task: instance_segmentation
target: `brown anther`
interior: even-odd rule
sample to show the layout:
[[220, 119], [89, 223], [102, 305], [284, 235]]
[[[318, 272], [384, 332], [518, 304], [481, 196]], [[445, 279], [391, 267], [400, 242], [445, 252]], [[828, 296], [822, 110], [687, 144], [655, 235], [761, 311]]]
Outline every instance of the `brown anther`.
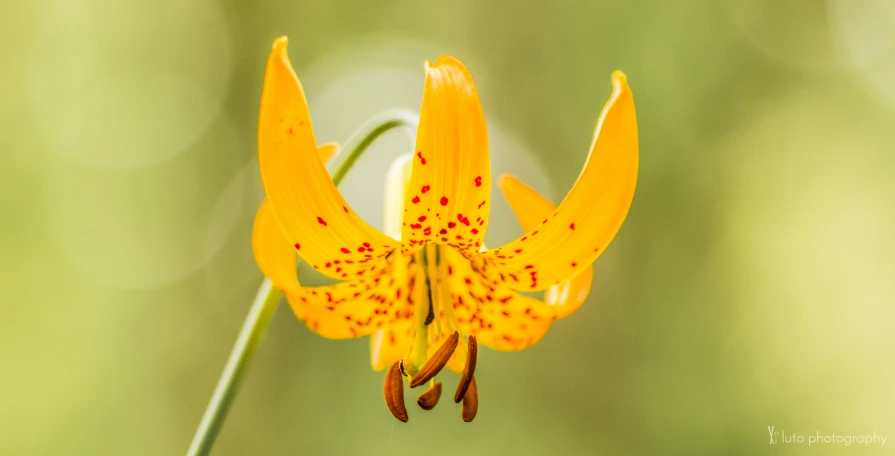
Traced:
[[394, 417], [403, 422], [408, 422], [408, 416], [404, 400], [403, 380], [399, 368], [399, 363], [395, 362], [390, 368], [386, 375], [384, 386], [384, 393], [386, 405]]
[[417, 374], [410, 382], [410, 387], [414, 388], [425, 383], [437, 375], [447, 363], [457, 346], [459, 341], [459, 333], [455, 331], [452, 335], [448, 337], [442, 345], [424, 365]]
[[459, 403], [465, 396], [473, 378], [477, 359], [477, 342], [474, 335], [470, 335], [467, 340], [468, 348], [468, 353], [467, 360], [455, 393], [454, 399], [455, 403]]
[[442, 382], [437, 382], [431, 385], [427, 391], [420, 395], [417, 402], [420, 407], [425, 410], [431, 410], [436, 406], [442, 393]]
[[476, 416], [478, 408], [478, 398], [477, 385], [474, 377], [472, 377], [469, 387], [463, 399], [462, 410], [462, 418], [464, 422], [472, 422]]

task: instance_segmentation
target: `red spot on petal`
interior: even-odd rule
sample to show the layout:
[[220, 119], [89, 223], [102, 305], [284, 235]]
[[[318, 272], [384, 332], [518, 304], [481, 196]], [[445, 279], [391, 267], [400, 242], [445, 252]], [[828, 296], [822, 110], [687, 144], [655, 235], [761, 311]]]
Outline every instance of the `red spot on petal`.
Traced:
[[362, 253], [366, 251], [366, 248], [362, 247], [359, 247], [357, 250]]
[[337, 265], [341, 263], [341, 261], [339, 260], [334, 260], [333, 263]]
[[330, 268], [331, 267], [331, 263], [329, 262], [328, 261], [325, 265], [326, 268]]
[[294, 244], [295, 249], [300, 250], [301, 248], [300, 244], [299, 243], [295, 243], [297, 244]]
[[440, 204], [443, 206], [446, 206], [448, 203], [448, 198], [443, 196], [440, 200]]
[[[508, 296], [500, 299], [500, 302], [505, 304], [510, 301], [513, 297], [512, 296]], [[509, 316], [506, 312], [502, 312], [506, 315]]]
[[442, 228], [439, 233], [440, 234], [442, 235], [447, 234], [447, 230], [443, 228]]
[[517, 249], [513, 252], [517, 253], [517, 254], [522, 252], [522, 249]]
[[478, 209], [481, 209], [487, 202], [488, 201], [484, 200], [478, 205]]
[[341, 252], [346, 254], [350, 253], [350, 250], [344, 247], [340, 248]]
[[482, 184], [482, 178], [483, 177], [479, 176], [474, 179], [474, 180], [476, 187], [480, 187]]
[[421, 151], [416, 153], [418, 154], [417, 155], [420, 160], [421, 164], [424, 165], [426, 164], [426, 160], [423, 156]]
[[342, 268], [341, 267], [337, 267], [335, 270], [336, 273], [338, 273], [342, 271]]
[[527, 265], [523, 268], [526, 269], [531, 269], [535, 267], [532, 265]]
[[448, 224], [448, 228], [452, 228], [451, 229], [455, 227], [456, 225], [456, 223], [454, 222], [449, 222]]
[[577, 263], [573, 262], [571, 263], [571, 267], [573, 267], [573, 268], [577, 266]]
[[473, 234], [478, 234], [478, 230], [476, 229], [472, 229], [471, 232]]
[[418, 224], [412, 224], [409, 226], [413, 229], [419, 229], [423, 226], [422, 225], [417, 223]]
[[467, 226], [471, 225], [470, 224], [469, 220], [461, 214], [458, 214], [457, 217], [460, 222]]
[[458, 240], [462, 240], [463, 238], [461, 235], [457, 235], [456, 238]]
[[370, 243], [366, 242], [365, 241], [362, 245], [365, 247], [369, 248], [371, 246]]
[[420, 192], [424, 194], [430, 190], [430, 186], [428, 185], [423, 185]]
[[[570, 224], [570, 229], [573, 230], [575, 230], [575, 224], [573, 223]], [[546, 223], [546, 220], [545, 221]]]
[[424, 235], [429, 236], [431, 233], [431, 227], [426, 227], [424, 230]]
[[327, 223], [322, 217], [318, 216], [317, 219], [318, 223], [324, 226], [327, 226]]
[[420, 200], [419, 196], [415, 196], [412, 200], [412, 203], [416, 204], [420, 202]]
[[420, 216], [419, 218], [418, 216], [418, 220], [419, 222], [423, 222], [428, 218], [425, 216]]

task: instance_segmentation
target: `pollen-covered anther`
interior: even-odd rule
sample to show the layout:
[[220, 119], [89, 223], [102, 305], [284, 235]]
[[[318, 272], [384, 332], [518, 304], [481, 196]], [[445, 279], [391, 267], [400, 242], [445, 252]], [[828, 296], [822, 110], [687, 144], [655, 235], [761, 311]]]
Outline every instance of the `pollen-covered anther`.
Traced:
[[468, 350], [468, 354], [465, 365], [460, 378], [454, 398], [455, 403], [458, 403], [462, 401], [467, 393], [473, 380], [477, 359], [477, 343], [475, 335], [470, 335], [467, 340]]
[[470, 385], [463, 399], [462, 410], [462, 418], [464, 422], [472, 422], [477, 415], [478, 407], [478, 398], [477, 385], [474, 377], [473, 376]]
[[399, 362], [395, 362], [387, 372], [384, 385], [384, 394], [387, 407], [394, 417], [403, 422], [408, 422], [408, 416], [404, 400], [403, 381]]
[[438, 350], [426, 362], [416, 375], [410, 382], [410, 387], [414, 388], [425, 383], [437, 375], [447, 363], [455, 350], [459, 342], [459, 332], [455, 332], [449, 336]]
[[418, 398], [417, 404], [424, 410], [431, 410], [437, 405], [442, 393], [442, 382], [435, 382], [422, 394]]

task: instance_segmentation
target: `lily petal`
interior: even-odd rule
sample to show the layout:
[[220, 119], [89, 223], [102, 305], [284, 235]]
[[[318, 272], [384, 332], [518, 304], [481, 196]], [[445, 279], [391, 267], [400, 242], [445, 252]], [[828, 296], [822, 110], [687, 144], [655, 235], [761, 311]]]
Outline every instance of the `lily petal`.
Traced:
[[297, 276], [297, 269], [295, 248], [285, 238], [276, 219], [269, 202], [265, 200], [261, 204], [256, 214], [253, 231], [252, 247], [256, 261], [264, 276], [271, 280], [275, 288], [287, 293], [294, 292], [300, 288]]
[[638, 166], [638, 146], [637, 125], [633, 97], [623, 74], [617, 71], [613, 75], [614, 92], [602, 111], [586, 163], [577, 181], [558, 208], [538, 226], [520, 238], [500, 248], [484, 252], [477, 260], [477, 268], [484, 274], [515, 274], [525, 280], [507, 282], [513, 289], [529, 291], [543, 290], [575, 276], [584, 268], [588, 266], [602, 253], [618, 231], [628, 212], [634, 195]]
[[286, 293], [289, 303], [298, 317], [303, 320], [310, 329], [322, 336], [334, 339], [343, 339], [372, 334], [386, 327], [397, 327], [404, 322], [410, 322], [413, 312], [413, 308], [406, 298], [413, 286], [410, 259], [399, 255], [394, 255], [392, 260], [379, 262], [367, 279], [319, 287], [301, 287], [296, 292]]
[[[506, 286], [506, 281], [492, 281], [478, 273], [460, 252], [450, 249], [445, 249], [446, 262], [449, 268], [450, 294], [453, 305], [453, 316], [462, 333], [475, 335], [479, 343], [494, 349], [508, 351], [522, 350], [532, 345], [541, 339], [554, 319], [554, 310], [543, 301], [518, 294]], [[456, 361], [465, 361], [465, 352]]]
[[[544, 218], [550, 216], [557, 209], [550, 201], [512, 175], [502, 175], [498, 180], [498, 185], [518, 219], [524, 231], [532, 231], [541, 223]], [[593, 277], [593, 266], [588, 266], [579, 273], [570, 279], [565, 280], [545, 290], [545, 302], [553, 307], [557, 319], [563, 318], [569, 315], [579, 308], [586, 299], [591, 288]]]
[[402, 358], [406, 353], [413, 340], [414, 333], [413, 328], [413, 323], [411, 319], [403, 319], [396, 322], [374, 332], [370, 337], [371, 363], [374, 370], [380, 371], [390, 366]]
[[[262, 274], [270, 280], [276, 288], [286, 293], [293, 293], [300, 287], [297, 276], [297, 259], [296, 250], [298, 246], [288, 241], [284, 235], [268, 201], [264, 200], [257, 211], [254, 224], [252, 243], [254, 256]], [[323, 162], [328, 163], [338, 152], [339, 146], [335, 143], [327, 143], [317, 147], [317, 152]]]
[[416, 251], [423, 243], [432, 242], [452, 246], [462, 251], [475, 252], [481, 248], [487, 226], [490, 203], [491, 176], [486, 122], [472, 76], [460, 61], [450, 56], [442, 56], [433, 64], [427, 63], [427, 73], [410, 184], [404, 206], [402, 241], [406, 252]]
[[[348, 205], [335, 186], [318, 155], [307, 103], [302, 87], [291, 66], [286, 51], [287, 39], [283, 37], [275, 42], [268, 62], [262, 97], [259, 124], [259, 165], [266, 195], [286, 238], [293, 244], [301, 257], [324, 274], [337, 279], [358, 278], [366, 276], [375, 260], [398, 246], [397, 242], [365, 223]], [[340, 260], [343, 264], [340, 272], [322, 267], [325, 263]]]

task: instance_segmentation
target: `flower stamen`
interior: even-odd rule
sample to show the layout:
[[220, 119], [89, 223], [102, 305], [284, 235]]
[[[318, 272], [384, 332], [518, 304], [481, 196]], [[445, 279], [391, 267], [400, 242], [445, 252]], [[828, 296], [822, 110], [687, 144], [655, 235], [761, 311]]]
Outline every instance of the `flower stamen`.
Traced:
[[434, 382], [426, 391], [418, 397], [418, 405], [424, 410], [431, 410], [436, 406], [442, 393], [442, 382]]
[[414, 388], [423, 384], [436, 376], [447, 363], [455, 350], [459, 342], [459, 333], [455, 331], [449, 336], [438, 350], [434, 353], [432, 357], [427, 360], [423, 366], [410, 382], [410, 387]]
[[394, 417], [403, 422], [408, 422], [408, 415], [404, 401], [404, 390], [403, 379], [399, 369], [399, 363], [395, 362], [387, 372], [384, 385], [384, 394], [387, 407]]
[[455, 403], [458, 403], [466, 397], [471, 384], [474, 380], [474, 375], [477, 359], [477, 343], [475, 335], [469, 335], [467, 340], [468, 354], [466, 361], [454, 398]]
[[477, 414], [478, 406], [478, 398], [477, 385], [474, 377], [472, 377], [469, 387], [463, 399], [462, 410], [462, 418], [464, 422], [472, 422]]

